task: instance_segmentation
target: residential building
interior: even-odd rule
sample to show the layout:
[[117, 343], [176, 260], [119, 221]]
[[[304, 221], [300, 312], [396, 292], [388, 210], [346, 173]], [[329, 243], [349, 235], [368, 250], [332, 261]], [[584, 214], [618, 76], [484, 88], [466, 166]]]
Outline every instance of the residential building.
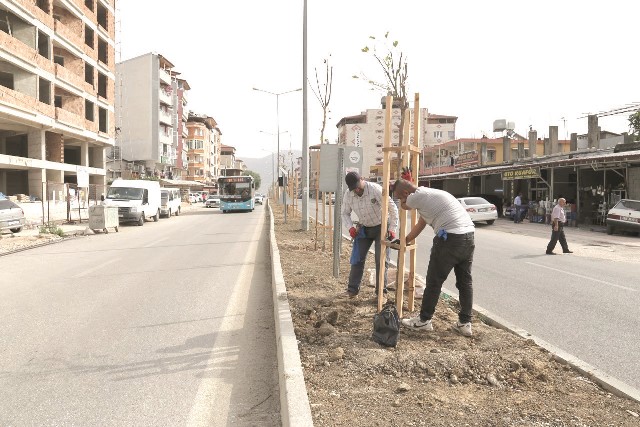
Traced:
[[179, 106], [179, 102], [185, 99], [183, 90], [180, 100], [175, 92], [176, 87], [174, 66], [167, 58], [155, 53], [149, 53], [124, 61], [116, 65], [116, 103], [118, 132], [113, 167], [118, 168], [117, 154], [123, 159], [144, 165], [145, 174], [172, 179], [175, 169], [179, 169], [177, 160], [179, 138], [175, 138], [178, 122], [175, 116]]
[[0, 191], [6, 195], [25, 194], [48, 200], [53, 196], [43, 191], [46, 183], [93, 184], [97, 186], [105, 186], [105, 147], [113, 147], [115, 131], [114, 121], [115, 37], [114, 14], [115, 0], [56, 1], [44, 0], [0, 0]]
[[175, 97], [174, 102], [174, 113], [172, 119], [174, 131], [174, 143], [176, 147], [176, 164], [173, 170], [173, 179], [180, 180], [186, 180], [188, 173], [188, 148], [186, 141], [188, 136], [187, 123], [189, 115], [187, 91], [191, 88], [186, 80], [177, 77], [180, 73], [172, 72], [173, 79], [172, 82], [173, 93]]
[[187, 155], [188, 167], [187, 180], [202, 182], [208, 184], [212, 184], [216, 182], [217, 177], [214, 173], [216, 168], [213, 165], [218, 162], [215, 157], [216, 150], [215, 146], [219, 140], [220, 133], [216, 121], [212, 117], [205, 115], [198, 115], [190, 113], [186, 124], [187, 130], [187, 147], [188, 151]]
[[220, 150], [220, 176], [237, 176], [241, 175], [246, 168], [243, 161], [236, 159], [235, 154], [236, 150], [235, 147], [225, 145], [221, 143]]

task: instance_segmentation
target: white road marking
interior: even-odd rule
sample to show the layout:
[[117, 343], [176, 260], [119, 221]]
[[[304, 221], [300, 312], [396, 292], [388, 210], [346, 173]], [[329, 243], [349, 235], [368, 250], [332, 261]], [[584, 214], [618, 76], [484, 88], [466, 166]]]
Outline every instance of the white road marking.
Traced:
[[158, 242], [159, 243], [168, 239], [168, 237], [165, 237], [158, 239], [147, 244], [142, 247], [144, 247], [148, 248], [149, 247], [155, 246]]
[[607, 285], [634, 292], [638, 292], [636, 289], [630, 288], [612, 283], [604, 281], [590, 277], [574, 273], [568, 272], [564, 270], [554, 268], [530, 262], [525, 263], [538, 267], [546, 268], [547, 269], [569, 275], [589, 280]]
[[106, 261], [94, 267], [88, 269], [84, 271], [73, 276], [75, 278], [80, 278], [88, 275], [93, 272], [98, 270], [106, 266], [114, 263], [121, 260], [121, 258], [115, 258], [108, 261]]

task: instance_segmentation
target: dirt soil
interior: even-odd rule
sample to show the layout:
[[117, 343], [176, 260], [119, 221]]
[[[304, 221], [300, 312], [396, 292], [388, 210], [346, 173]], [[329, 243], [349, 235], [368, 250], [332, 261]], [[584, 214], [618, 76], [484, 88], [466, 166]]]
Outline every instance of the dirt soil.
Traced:
[[11, 234], [7, 233], [0, 236], [0, 255], [10, 253], [16, 251], [23, 250], [50, 243], [63, 240], [63, 237], [53, 234], [43, 233], [35, 236], [31, 235], [29, 236], [22, 235], [19, 233]]
[[[417, 332], [401, 329], [397, 348], [385, 348], [371, 340], [372, 321], [377, 308], [374, 289], [366, 273], [358, 298], [349, 300], [336, 297], [346, 290], [349, 268], [350, 245], [345, 241], [342, 246], [339, 280], [333, 277], [333, 260], [329, 249], [322, 251], [322, 242], [314, 249], [315, 223], [310, 222], [310, 232], [300, 231], [300, 218], [290, 216], [284, 225], [281, 206], [273, 204], [276, 236], [315, 426], [640, 426], [640, 404], [611, 394], [568, 366], [555, 361], [551, 354], [531, 341], [482, 323], [474, 318], [472, 338], [460, 336], [449, 328], [457, 319], [456, 300], [440, 300], [433, 320], [434, 332]], [[366, 266], [374, 266], [373, 255], [369, 254]], [[416, 298], [416, 309], [422, 301]]]

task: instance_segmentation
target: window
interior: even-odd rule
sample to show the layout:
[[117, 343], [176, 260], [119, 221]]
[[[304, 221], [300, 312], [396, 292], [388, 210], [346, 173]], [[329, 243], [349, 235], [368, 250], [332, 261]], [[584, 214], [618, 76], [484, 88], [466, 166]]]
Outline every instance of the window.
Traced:
[[107, 65], [108, 65], [108, 46], [107, 42], [102, 39], [103, 38], [98, 37], [98, 60], [103, 63]]
[[38, 53], [45, 58], [49, 59], [50, 57], [50, 43], [49, 38], [46, 34], [41, 31], [38, 31]]
[[455, 131], [448, 131], [448, 138], [452, 140], [455, 139]]
[[94, 67], [89, 64], [85, 62], [84, 67], [85, 65], [85, 81], [93, 86], [94, 82]]
[[85, 119], [90, 121], [93, 122], [94, 120], [94, 104], [90, 101], [85, 99]]
[[14, 79], [13, 74], [0, 71], [0, 86], [6, 87], [13, 90], [14, 88]]
[[434, 138], [442, 138], [443, 133], [441, 132], [443, 131], [434, 131], [433, 134]]
[[84, 3], [87, 8], [92, 11], [94, 10], [94, 0], [85, 0]]
[[106, 30], [108, 29], [108, 13], [106, 8], [100, 4], [98, 4], [97, 11], [97, 21], [99, 26]]
[[103, 98], [107, 99], [107, 91], [108, 81], [107, 76], [99, 72], [98, 73], [98, 95]]
[[51, 84], [48, 80], [44, 79], [41, 77], [39, 77], [39, 101], [49, 105], [51, 104]]
[[60, 95], [55, 95], [54, 98], [54, 106], [57, 108], [62, 108], [62, 96]]
[[487, 152], [487, 161], [496, 161], [496, 150], [494, 149], [488, 149]]
[[107, 110], [104, 108], [98, 107], [99, 113], [98, 118], [99, 124], [98, 122], [100, 132], [107, 133], [108, 124], [107, 121], [108, 116], [107, 114]]
[[84, 37], [86, 45], [92, 48], [94, 48], [94, 31], [87, 25], [85, 25], [85, 37]]
[[54, 55], [54, 63], [59, 65], [64, 66], [64, 56]]

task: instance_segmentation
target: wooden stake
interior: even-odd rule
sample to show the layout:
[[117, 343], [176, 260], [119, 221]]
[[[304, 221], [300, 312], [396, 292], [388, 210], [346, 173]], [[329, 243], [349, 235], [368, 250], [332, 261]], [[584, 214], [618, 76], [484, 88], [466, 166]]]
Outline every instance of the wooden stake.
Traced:
[[[382, 202], [381, 211], [382, 215], [381, 226], [381, 242], [386, 243], [386, 236], [388, 211], [389, 185], [390, 174], [391, 152], [383, 150], [383, 173], [382, 196]], [[379, 286], [377, 290], [378, 296], [378, 313], [382, 310], [384, 294], [383, 296], [385, 271], [386, 251], [386, 245], [381, 244], [381, 249], [379, 255], [379, 262], [380, 268], [378, 274], [378, 278]], [[386, 96], [385, 124], [384, 133], [384, 142], [383, 147], [388, 149], [391, 145], [392, 123], [392, 96]]]

